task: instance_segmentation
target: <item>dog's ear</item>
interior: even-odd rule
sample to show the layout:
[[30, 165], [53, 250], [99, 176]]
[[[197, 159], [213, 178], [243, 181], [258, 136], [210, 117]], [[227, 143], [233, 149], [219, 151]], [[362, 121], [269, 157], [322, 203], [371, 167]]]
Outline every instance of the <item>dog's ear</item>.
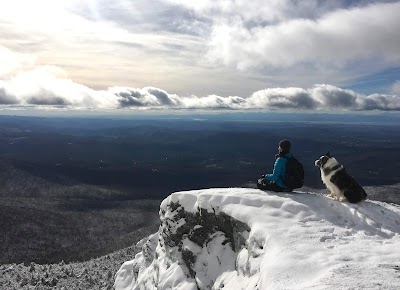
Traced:
[[324, 155], [330, 158], [331, 156], [329, 151]]

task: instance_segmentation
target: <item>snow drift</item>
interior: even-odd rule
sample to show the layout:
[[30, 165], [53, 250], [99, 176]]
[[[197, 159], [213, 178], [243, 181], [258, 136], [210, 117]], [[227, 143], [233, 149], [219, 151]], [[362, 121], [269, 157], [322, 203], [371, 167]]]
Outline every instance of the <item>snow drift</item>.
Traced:
[[393, 204], [367, 200], [357, 204], [342, 203], [331, 200], [322, 195], [310, 193], [279, 193], [265, 192], [255, 189], [229, 188], [200, 190], [174, 193], [163, 201], [160, 208], [161, 225], [158, 232], [141, 242], [142, 250], [134, 259], [123, 264], [116, 275], [115, 286], [116, 290], [141, 289], [324, 289], [400, 289], [400, 207]]

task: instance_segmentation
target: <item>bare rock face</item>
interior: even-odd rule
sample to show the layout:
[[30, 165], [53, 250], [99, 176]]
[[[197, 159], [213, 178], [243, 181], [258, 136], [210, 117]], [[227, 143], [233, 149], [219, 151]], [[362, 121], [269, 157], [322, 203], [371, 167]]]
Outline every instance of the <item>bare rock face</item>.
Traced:
[[161, 213], [160, 241], [163, 241], [167, 253], [169, 249], [176, 248], [180, 254], [182, 260], [189, 272], [190, 277], [195, 278], [196, 274], [196, 262], [198, 262], [198, 248], [209, 248], [217, 243], [221, 247], [225, 247], [231, 249], [234, 253], [243, 246], [246, 240], [241, 233], [245, 232], [249, 232], [250, 228], [246, 224], [242, 223], [223, 213], [216, 214], [215, 211], [210, 213], [206, 210], [201, 208], [194, 214], [186, 211], [181, 207], [179, 203], [172, 203], [167, 206], [167, 210], [172, 214], [165, 215], [165, 211]]

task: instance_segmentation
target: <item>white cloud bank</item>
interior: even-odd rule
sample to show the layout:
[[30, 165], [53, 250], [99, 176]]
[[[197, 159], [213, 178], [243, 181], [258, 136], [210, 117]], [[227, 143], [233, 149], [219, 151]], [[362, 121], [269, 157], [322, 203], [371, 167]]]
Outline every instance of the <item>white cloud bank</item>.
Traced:
[[241, 1], [236, 0], [216, 1], [205, 0], [201, 1], [165, 0], [193, 10], [197, 14], [208, 19], [212, 22], [211, 33], [208, 43], [209, 47], [208, 58], [213, 63], [235, 66], [240, 69], [257, 68], [288, 68], [292, 66], [302, 66], [322, 70], [320, 66], [324, 68], [333, 66], [338, 69], [353, 68], [355, 63], [361, 62], [380, 69], [400, 63], [400, 14], [400, 1], [304, 1], [284, 0], [280, 1], [270, 0]]
[[80, 109], [100, 109], [113, 108], [117, 107], [117, 102], [115, 96], [105, 91], [97, 91], [66, 78], [64, 73], [61, 69], [51, 66], [42, 66], [32, 70], [19, 73], [13, 78], [7, 81], [0, 81], [0, 105], [13, 105], [22, 108], [26, 106], [41, 106]]
[[247, 97], [210, 95], [206, 96], [180, 96], [155, 87], [136, 88], [126, 87], [111, 87], [106, 90], [95, 90], [83, 85], [74, 82], [66, 77], [65, 73], [57, 67], [49, 66], [43, 66], [32, 70], [19, 73], [14, 77], [5, 81], [0, 81], [0, 108], [14, 108], [21, 109], [31, 107], [43, 109], [58, 108], [76, 110], [126, 110], [133, 109], [140, 110], [151, 109], [158, 110], [162, 109], [185, 110], [195, 109], [240, 110], [351, 110], [357, 111], [368, 110], [400, 111], [400, 94], [379, 94], [363, 95], [351, 90], [347, 90], [327, 84], [317, 84], [310, 88], [298, 88], [294, 87], [282, 88], [269, 88], [257, 91]]

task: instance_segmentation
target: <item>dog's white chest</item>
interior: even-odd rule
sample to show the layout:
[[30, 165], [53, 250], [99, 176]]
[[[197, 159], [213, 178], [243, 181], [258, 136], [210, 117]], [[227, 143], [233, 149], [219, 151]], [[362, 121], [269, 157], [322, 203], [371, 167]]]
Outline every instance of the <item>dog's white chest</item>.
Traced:
[[322, 169], [321, 170], [321, 178], [324, 184], [326, 185], [330, 184], [334, 185], [330, 180], [334, 173], [335, 172], [332, 172], [327, 175], [326, 175]]
[[321, 168], [321, 178], [323, 182], [329, 190], [330, 192], [330, 196], [332, 196], [336, 198], [338, 200], [343, 198], [344, 197], [343, 194], [339, 188], [333, 183], [331, 181], [332, 176], [339, 170], [342, 169], [342, 166], [336, 162], [335, 163], [337, 164], [329, 164], [328, 166], [332, 168], [333, 167], [337, 165], [339, 165], [340, 166], [336, 169], [331, 171], [327, 174], [325, 173], [324, 169]]

